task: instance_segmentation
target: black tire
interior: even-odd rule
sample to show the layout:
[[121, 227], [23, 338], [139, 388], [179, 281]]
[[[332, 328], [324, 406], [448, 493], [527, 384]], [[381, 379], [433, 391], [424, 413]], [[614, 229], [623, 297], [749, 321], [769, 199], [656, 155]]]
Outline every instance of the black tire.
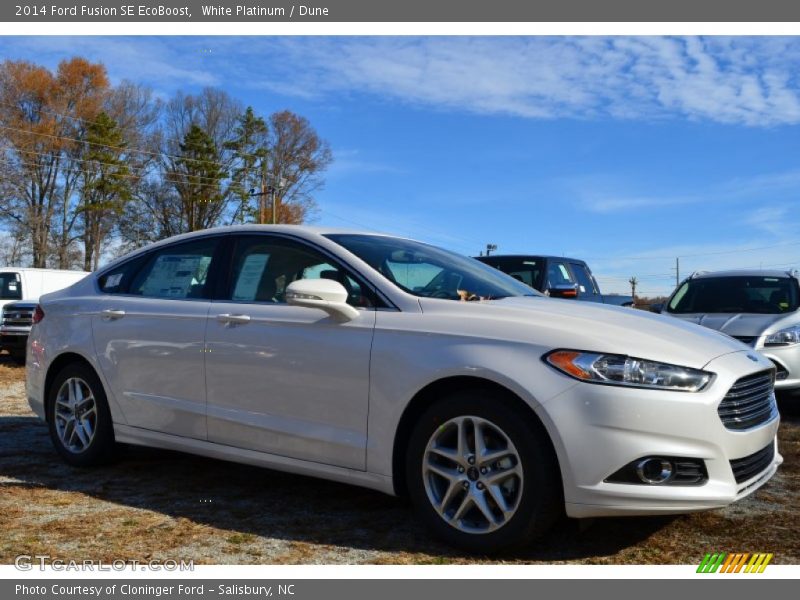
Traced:
[[[406, 460], [406, 479], [409, 496], [416, 513], [424, 526], [445, 543], [470, 553], [487, 555], [519, 549], [543, 534], [562, 516], [564, 510], [562, 485], [556, 457], [546, 432], [534, 416], [516, 408], [499, 391], [475, 389], [453, 393], [436, 402], [425, 411], [415, 425], [410, 438]], [[498, 426], [516, 448], [523, 473], [521, 489], [516, 511], [498, 530], [482, 533], [468, 533], [453, 526], [438, 513], [428, 496], [422, 472], [428, 442], [441, 426], [451, 420], [464, 416], [478, 417]]]
[[8, 351], [12, 360], [12, 361], [18, 365], [25, 365], [26, 361], [26, 349], [12, 349]]
[[[117, 452], [111, 416], [104, 388], [93, 369], [84, 363], [73, 363], [64, 367], [55, 377], [48, 391], [46, 406], [46, 417], [49, 427], [51, 439], [59, 455], [68, 463], [74, 466], [85, 467], [105, 464], [116, 458]], [[94, 398], [94, 405], [96, 409], [96, 416], [94, 420], [94, 434], [87, 446], [79, 452], [70, 449], [60, 437], [56, 423], [55, 409], [57, 397], [65, 382], [76, 377], [85, 383]]]

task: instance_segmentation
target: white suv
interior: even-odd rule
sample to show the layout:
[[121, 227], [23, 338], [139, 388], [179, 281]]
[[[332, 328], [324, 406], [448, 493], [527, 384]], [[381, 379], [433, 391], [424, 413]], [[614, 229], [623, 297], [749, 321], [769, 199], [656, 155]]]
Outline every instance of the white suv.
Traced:
[[48, 424], [57, 451], [72, 465], [91, 465], [112, 458], [115, 442], [168, 448], [351, 483], [409, 497], [429, 529], [452, 544], [484, 554], [524, 543], [548, 528], [563, 510], [571, 517], [675, 513], [721, 507], [752, 493], [772, 476], [782, 460], [775, 444], [779, 418], [773, 392], [774, 364], [729, 337], [678, 320], [611, 306], [550, 300], [507, 275], [473, 260], [419, 242], [387, 236], [286, 226], [244, 226], [193, 233], [160, 242], [121, 259], [69, 289], [42, 297], [28, 347], [27, 387], [30, 406]]

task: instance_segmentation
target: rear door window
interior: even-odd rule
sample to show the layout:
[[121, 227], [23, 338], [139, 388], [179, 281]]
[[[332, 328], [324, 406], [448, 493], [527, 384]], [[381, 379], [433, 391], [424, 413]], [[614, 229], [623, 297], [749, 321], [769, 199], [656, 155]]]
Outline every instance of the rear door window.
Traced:
[[209, 297], [207, 283], [212, 261], [220, 238], [207, 238], [199, 240], [173, 245], [153, 252], [145, 265], [135, 277], [127, 293], [155, 298], [176, 299], [196, 299]]

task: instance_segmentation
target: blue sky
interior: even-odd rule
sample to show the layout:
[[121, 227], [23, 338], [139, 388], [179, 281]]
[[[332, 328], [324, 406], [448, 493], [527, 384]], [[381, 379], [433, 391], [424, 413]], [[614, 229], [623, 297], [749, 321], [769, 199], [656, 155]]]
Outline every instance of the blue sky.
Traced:
[[800, 266], [800, 117], [800, 38], [528, 37], [91, 37], [6, 37], [0, 40], [0, 58], [29, 59], [55, 68], [59, 60], [78, 54], [105, 63], [113, 81], [128, 79], [148, 84], [159, 96], [216, 85], [263, 114], [286, 108], [304, 115], [331, 144], [335, 159], [318, 198], [317, 224], [367, 228], [411, 236], [474, 255], [491, 241], [503, 252], [567, 254], [588, 260], [605, 291], [626, 292], [628, 277], [637, 275], [643, 295], [667, 293], [673, 288], [675, 256], [680, 256], [682, 276], [694, 269]]

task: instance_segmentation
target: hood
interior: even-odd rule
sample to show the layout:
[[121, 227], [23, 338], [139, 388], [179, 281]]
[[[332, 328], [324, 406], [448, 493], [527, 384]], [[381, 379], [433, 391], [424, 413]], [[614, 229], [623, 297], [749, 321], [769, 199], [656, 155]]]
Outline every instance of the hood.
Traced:
[[730, 336], [751, 337], [757, 337], [765, 333], [776, 331], [800, 322], [800, 317], [797, 313], [781, 314], [735, 313], [695, 313], [685, 314], [663, 313], [682, 321], [696, 324], [725, 333]]
[[715, 358], [725, 354], [750, 350], [747, 346], [728, 336], [681, 320], [629, 308], [542, 297], [514, 297], [492, 301], [466, 302], [421, 298], [420, 305], [424, 314], [439, 317], [426, 324], [433, 331], [463, 335], [472, 335], [542, 346], [544, 350], [562, 348], [619, 354], [696, 368], [701, 368]]

